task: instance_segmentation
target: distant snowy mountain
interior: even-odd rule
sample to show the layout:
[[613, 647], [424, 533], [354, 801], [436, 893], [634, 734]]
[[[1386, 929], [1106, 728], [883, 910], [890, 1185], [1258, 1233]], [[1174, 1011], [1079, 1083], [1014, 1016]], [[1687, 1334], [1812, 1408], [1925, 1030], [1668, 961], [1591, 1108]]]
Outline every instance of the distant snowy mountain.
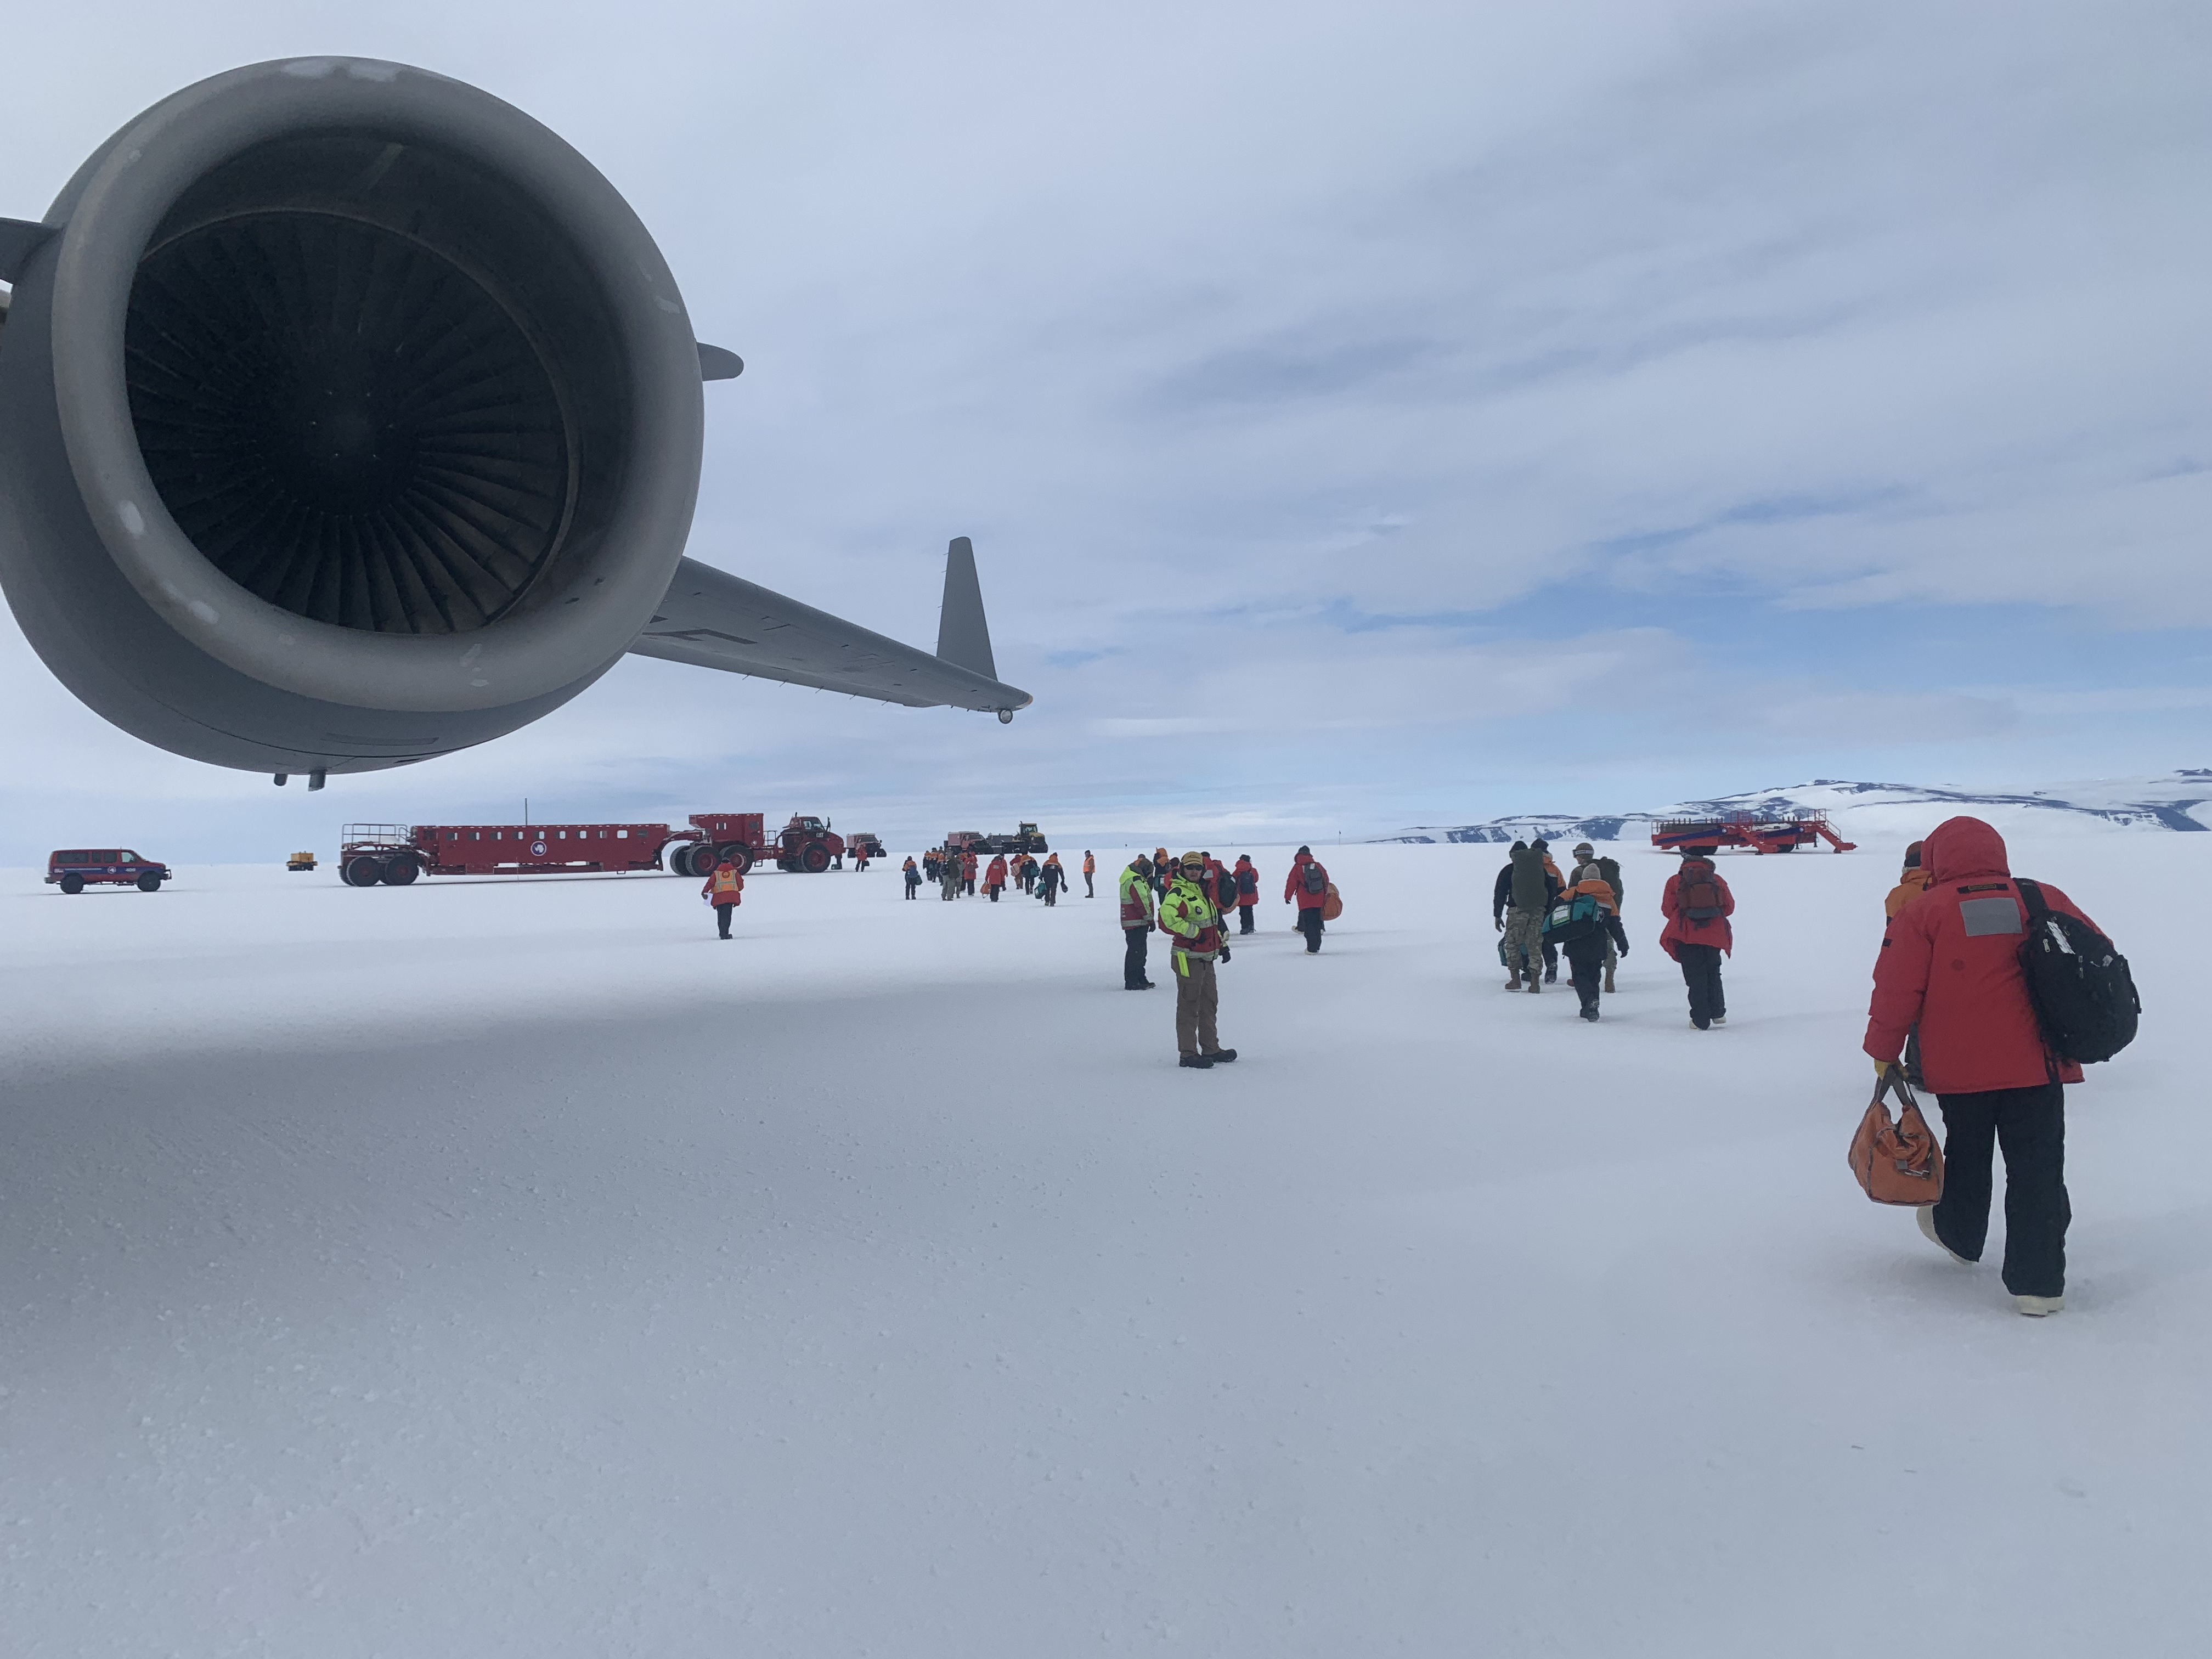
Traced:
[[1826, 811], [1843, 835], [1908, 838], [1923, 834], [1942, 817], [1964, 813], [1986, 818], [2002, 830], [2063, 826], [2195, 832], [2212, 829], [2212, 769], [2187, 769], [2154, 776], [2081, 781], [2014, 793], [1832, 780], [1679, 804], [1662, 810], [1595, 815], [1522, 814], [1458, 826], [1417, 826], [1374, 840], [1398, 842], [1508, 842], [1538, 834], [1553, 842], [1644, 840], [1652, 823], [1662, 819], [1740, 811], [1780, 814], [1796, 811]]

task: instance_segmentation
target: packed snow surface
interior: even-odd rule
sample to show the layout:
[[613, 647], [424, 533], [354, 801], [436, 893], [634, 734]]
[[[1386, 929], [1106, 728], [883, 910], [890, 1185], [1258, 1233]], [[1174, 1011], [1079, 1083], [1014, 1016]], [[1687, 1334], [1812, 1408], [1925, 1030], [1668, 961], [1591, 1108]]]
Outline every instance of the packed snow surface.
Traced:
[[1623, 845], [1633, 953], [1596, 1027], [1566, 994], [1504, 994], [1487, 909], [1495, 848], [1323, 848], [1348, 903], [1321, 957], [1301, 953], [1270, 852], [1261, 933], [1221, 972], [1225, 1069], [1174, 1068], [1170, 989], [1123, 993], [1114, 900], [902, 902], [896, 870], [753, 880], [732, 943], [717, 942], [694, 883], [662, 878], [445, 882], [360, 891], [277, 870], [184, 870], [170, 890], [60, 896], [20, 871], [4, 878], [8, 1097], [0, 1121], [0, 1647], [12, 1654], [933, 1654], [2185, 1655], [2212, 1648], [2202, 1570], [2212, 1523], [2212, 1129], [2201, 1045], [2212, 839], [2028, 839], [2014, 865], [2064, 886], [2130, 953], [2148, 1006], [2138, 1044], [2071, 1093], [2072, 1273], [2063, 1316], [2017, 1317], [1990, 1267], [1956, 1267], [1851, 1182], [1844, 1152], [1872, 1082], [1857, 1041], [1897, 847], [1727, 862], [1740, 901], [1727, 1029], [1698, 1034], [1656, 936], [1664, 858]]

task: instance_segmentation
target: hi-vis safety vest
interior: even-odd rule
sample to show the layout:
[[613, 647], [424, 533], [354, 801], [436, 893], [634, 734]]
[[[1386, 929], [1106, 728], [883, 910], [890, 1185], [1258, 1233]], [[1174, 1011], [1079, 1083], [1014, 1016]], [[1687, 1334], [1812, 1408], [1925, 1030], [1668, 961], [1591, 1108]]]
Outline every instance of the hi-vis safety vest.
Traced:
[[1153, 894], [1149, 879], [1126, 867], [1119, 880], [1121, 925], [1124, 928], [1149, 927], [1152, 919]]
[[716, 866], [712, 878], [713, 885], [712, 896], [717, 902], [739, 902], [743, 884], [743, 877], [732, 866], [724, 865]]
[[1187, 959], [1214, 960], [1221, 946], [1220, 910], [1199, 884], [1187, 877], [1178, 876], [1160, 906], [1160, 926], [1176, 938], [1173, 951], [1177, 973], [1188, 976]]

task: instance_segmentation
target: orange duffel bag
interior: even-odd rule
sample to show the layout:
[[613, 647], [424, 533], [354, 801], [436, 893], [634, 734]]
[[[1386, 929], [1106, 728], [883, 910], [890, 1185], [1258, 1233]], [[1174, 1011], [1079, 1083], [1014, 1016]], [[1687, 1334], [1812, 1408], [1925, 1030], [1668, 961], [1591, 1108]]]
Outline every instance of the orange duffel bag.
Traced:
[[1322, 912], [1323, 922], [1331, 922], [1339, 919], [1342, 914], [1343, 907], [1341, 897], [1334, 884], [1331, 881], [1327, 886]]
[[[1901, 1068], [1893, 1065], [1883, 1075], [1850, 1142], [1850, 1160], [1852, 1171], [1867, 1195], [1876, 1203], [1915, 1206], [1935, 1204], [1941, 1197], [1944, 1181], [1942, 1148], [1922, 1113]], [[1884, 1099], [1893, 1091], [1899, 1104], [1899, 1116], [1893, 1121]]]

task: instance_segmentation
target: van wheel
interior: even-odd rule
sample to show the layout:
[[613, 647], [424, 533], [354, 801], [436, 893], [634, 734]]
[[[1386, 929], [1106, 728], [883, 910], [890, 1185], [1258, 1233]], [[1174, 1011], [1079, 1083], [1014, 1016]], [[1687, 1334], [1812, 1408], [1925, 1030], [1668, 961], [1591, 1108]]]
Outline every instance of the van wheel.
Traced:
[[377, 884], [385, 876], [385, 866], [380, 860], [366, 855], [358, 855], [346, 861], [341, 872], [348, 884], [358, 887], [369, 887]]
[[386, 862], [383, 870], [383, 879], [389, 885], [402, 886], [411, 884], [420, 872], [420, 866], [411, 858], [395, 857]]
[[161, 878], [150, 872], [140, 875], [136, 881], [136, 886], [143, 892], [150, 893], [158, 892], [161, 884]]
[[63, 893], [71, 895], [80, 894], [85, 887], [84, 878], [78, 875], [72, 873], [64, 875], [59, 878], [58, 884]]

